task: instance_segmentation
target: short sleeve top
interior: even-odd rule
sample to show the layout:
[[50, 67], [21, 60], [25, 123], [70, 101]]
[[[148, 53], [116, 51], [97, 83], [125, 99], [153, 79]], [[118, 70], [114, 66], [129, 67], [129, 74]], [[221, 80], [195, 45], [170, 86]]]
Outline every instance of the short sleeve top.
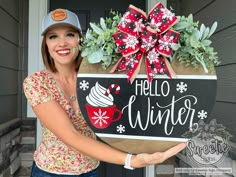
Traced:
[[[44, 170], [52, 173], [61, 174], [69, 174], [74, 175], [88, 172], [98, 167], [99, 161], [85, 155], [76, 152], [67, 147], [66, 145], [41, 123], [42, 127], [42, 141], [37, 149], [34, 154], [34, 159], [38, 167]], [[82, 115], [80, 110], [74, 110], [71, 105], [71, 103], [67, 100], [62, 91], [57, 85], [56, 82], [48, 71], [43, 70], [30, 75], [25, 79], [23, 83], [24, 91], [29, 103], [33, 107], [40, 104], [53, 100], [57, 101], [67, 113], [72, 122], [74, 126], [80, 133], [84, 135], [95, 139], [96, 138], [94, 133], [87, 124]]]

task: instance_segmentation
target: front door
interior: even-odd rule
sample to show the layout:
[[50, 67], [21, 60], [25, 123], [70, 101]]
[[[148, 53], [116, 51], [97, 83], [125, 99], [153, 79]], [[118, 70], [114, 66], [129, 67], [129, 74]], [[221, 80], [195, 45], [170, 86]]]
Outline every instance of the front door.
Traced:
[[[125, 12], [130, 3], [137, 7], [144, 10], [144, 12], [146, 8], [145, 5], [145, 1], [129, 0], [117, 0], [119, 1], [103, 0], [96, 1], [92, 0], [82, 0], [78, 1], [72, 0], [51, 0], [49, 6], [50, 11], [55, 9], [58, 8], [62, 8], [70, 10], [76, 13], [79, 17], [83, 33], [85, 34], [86, 31], [89, 27], [89, 22], [99, 22], [100, 18], [100, 17], [104, 17], [107, 13], [108, 14], [111, 9], [115, 11], [124, 12]], [[100, 166], [99, 167], [99, 177], [143, 177], [144, 175], [144, 169], [128, 170], [124, 169], [122, 165], [116, 165], [105, 163], [102, 162]]]

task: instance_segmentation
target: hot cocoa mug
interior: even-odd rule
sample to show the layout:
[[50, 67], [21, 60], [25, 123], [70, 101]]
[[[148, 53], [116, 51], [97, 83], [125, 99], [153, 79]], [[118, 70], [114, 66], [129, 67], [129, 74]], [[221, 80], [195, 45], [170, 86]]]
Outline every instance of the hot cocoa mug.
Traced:
[[[112, 123], [110, 122], [115, 122], [119, 120], [121, 118], [122, 114], [122, 113], [118, 108], [117, 110], [116, 105], [114, 105], [107, 107], [96, 107], [92, 106], [87, 103], [85, 105], [87, 112], [88, 117], [93, 126], [99, 129], [104, 129], [108, 127]], [[118, 115], [115, 119], [114, 117], [116, 111], [118, 114]]]

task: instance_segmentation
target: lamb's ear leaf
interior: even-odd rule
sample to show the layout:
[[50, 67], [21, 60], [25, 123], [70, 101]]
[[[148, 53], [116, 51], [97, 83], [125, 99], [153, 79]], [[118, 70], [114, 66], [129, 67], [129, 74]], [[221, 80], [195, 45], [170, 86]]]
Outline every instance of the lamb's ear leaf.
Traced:
[[200, 36], [199, 40], [203, 39], [205, 28], [206, 28], [204, 24], [202, 24], [200, 28]]
[[91, 28], [95, 31], [94, 32], [98, 34], [99, 35], [105, 32], [99, 27], [95, 24], [94, 23], [90, 23]]
[[88, 62], [91, 63], [99, 63], [103, 57], [103, 51], [102, 50], [98, 50], [94, 52], [87, 56]]
[[103, 30], [106, 31], [107, 29], [104, 18], [100, 18], [100, 24]]
[[218, 25], [218, 23], [216, 22], [214, 22], [207, 37], [209, 38], [215, 31]]

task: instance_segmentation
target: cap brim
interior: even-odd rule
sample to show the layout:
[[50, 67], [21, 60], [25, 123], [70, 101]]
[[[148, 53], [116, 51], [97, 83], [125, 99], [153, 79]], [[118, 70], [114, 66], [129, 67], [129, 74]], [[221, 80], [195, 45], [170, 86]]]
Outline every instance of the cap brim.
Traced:
[[41, 34], [41, 36], [44, 36], [47, 32], [48, 30], [54, 27], [59, 25], [63, 25], [72, 27], [80, 32], [82, 32], [80, 31], [82, 30], [77, 27], [73, 25], [63, 22], [61, 23], [57, 23], [50, 26], [44, 30]]

